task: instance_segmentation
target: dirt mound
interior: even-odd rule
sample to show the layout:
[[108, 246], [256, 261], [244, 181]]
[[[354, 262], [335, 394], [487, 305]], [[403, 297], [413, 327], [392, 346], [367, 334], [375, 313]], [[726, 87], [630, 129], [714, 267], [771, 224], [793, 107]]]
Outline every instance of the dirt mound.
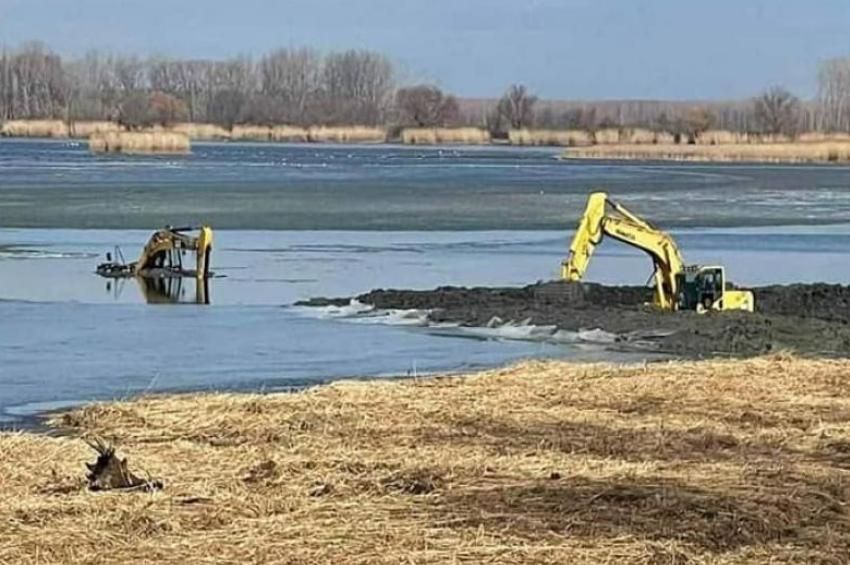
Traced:
[[788, 315], [808, 317], [831, 321], [850, 323], [850, 286], [823, 284], [798, 284], [783, 286], [769, 286], [755, 289], [756, 307], [759, 312], [771, 315]]
[[[441, 287], [427, 291], [381, 289], [360, 295], [355, 299], [380, 309], [416, 309], [429, 311], [429, 319], [434, 322], [452, 322], [467, 326], [485, 326], [508, 322], [550, 325], [569, 331], [600, 329], [617, 334], [616, 348], [645, 348], [686, 357], [700, 357], [720, 355], [749, 356], [780, 350], [791, 350], [803, 354], [846, 356], [850, 353], [850, 286], [819, 284], [801, 284], [754, 288], [757, 312], [753, 313], [727, 312], [701, 315], [694, 312], [662, 312], [648, 305], [652, 298], [652, 291], [646, 287], [607, 286], [591, 283], [566, 283], [559, 281], [540, 283], [523, 287]], [[306, 306], [343, 305], [350, 299], [327, 299], [319, 298], [299, 303]]]

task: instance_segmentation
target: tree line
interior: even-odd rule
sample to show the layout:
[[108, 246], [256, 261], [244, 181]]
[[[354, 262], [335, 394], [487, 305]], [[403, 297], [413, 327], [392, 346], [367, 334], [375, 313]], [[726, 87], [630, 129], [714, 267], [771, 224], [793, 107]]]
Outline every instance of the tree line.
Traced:
[[850, 57], [825, 61], [818, 71], [818, 94], [815, 100], [803, 101], [781, 86], [772, 87], [748, 100], [708, 102], [651, 101], [633, 100], [593, 102], [541, 100], [522, 84], [510, 85], [499, 99], [460, 99], [431, 84], [401, 85], [396, 67], [387, 56], [366, 49], [324, 53], [308, 48], [279, 49], [255, 59], [241, 56], [222, 60], [191, 60], [162, 57], [145, 58], [93, 51], [80, 58], [65, 59], [40, 42], [0, 50], [0, 121], [15, 119], [113, 120], [132, 128], [183, 121], [213, 123], [229, 128], [236, 124], [434, 126], [472, 126], [486, 128], [497, 136], [518, 128], [579, 129], [591, 132], [606, 128], [640, 127], [690, 137], [706, 129], [792, 135], [802, 131], [850, 132]]

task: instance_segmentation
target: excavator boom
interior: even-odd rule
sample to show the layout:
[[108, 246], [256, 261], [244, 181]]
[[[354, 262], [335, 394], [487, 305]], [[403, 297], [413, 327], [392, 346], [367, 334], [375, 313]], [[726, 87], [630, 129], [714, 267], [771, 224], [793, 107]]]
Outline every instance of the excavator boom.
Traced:
[[564, 280], [576, 282], [583, 278], [596, 247], [606, 235], [644, 251], [652, 258], [655, 269], [656, 295], [655, 300], [657, 305], [665, 309], [673, 309], [676, 301], [677, 289], [676, 274], [683, 270], [684, 264], [677, 245], [670, 235], [658, 229], [629, 211], [624, 207], [610, 200], [605, 192], [595, 192], [589, 196], [586, 208], [572, 241], [568, 258], [562, 264], [562, 276]]
[[562, 263], [562, 279], [573, 282], [580, 281], [585, 273], [596, 246], [601, 242], [603, 235], [602, 226], [606, 216], [607, 194], [597, 192], [591, 194], [588, 199], [585, 211], [580, 221], [570, 246], [568, 260]]

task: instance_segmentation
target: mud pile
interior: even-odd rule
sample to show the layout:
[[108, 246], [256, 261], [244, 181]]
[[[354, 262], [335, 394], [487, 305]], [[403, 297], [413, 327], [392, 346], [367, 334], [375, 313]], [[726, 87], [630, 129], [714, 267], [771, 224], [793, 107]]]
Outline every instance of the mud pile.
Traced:
[[[522, 287], [486, 288], [443, 287], [425, 291], [401, 290], [375, 290], [356, 297], [358, 301], [382, 309], [411, 309], [428, 310], [429, 321], [457, 323], [466, 326], [492, 326], [510, 322], [553, 326], [569, 331], [601, 329], [618, 335], [614, 347], [625, 349], [647, 349], [685, 357], [728, 356], [748, 356], [788, 349], [801, 354], [839, 356], [850, 356], [850, 286], [818, 284], [801, 284], [754, 288], [757, 312], [753, 313], [733, 312], [698, 314], [694, 312], [662, 312], [646, 304], [652, 300], [651, 290], [645, 287], [607, 286], [591, 283], [546, 282]], [[351, 300], [318, 298], [299, 303], [306, 306], [345, 305]]]

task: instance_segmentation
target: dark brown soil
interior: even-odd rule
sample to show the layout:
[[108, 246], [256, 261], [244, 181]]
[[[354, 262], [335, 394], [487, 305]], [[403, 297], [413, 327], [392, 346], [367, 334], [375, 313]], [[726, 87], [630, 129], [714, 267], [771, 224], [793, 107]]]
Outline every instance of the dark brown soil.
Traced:
[[[819, 284], [802, 284], [754, 288], [757, 312], [753, 313], [733, 312], [698, 314], [694, 312], [663, 312], [645, 304], [651, 300], [651, 290], [644, 287], [613, 287], [590, 283], [546, 282], [523, 287], [497, 288], [442, 287], [426, 291], [396, 290], [374, 290], [355, 298], [379, 309], [417, 309], [429, 311], [429, 319], [434, 322], [453, 322], [468, 326], [486, 326], [510, 321], [553, 326], [570, 331], [601, 329], [618, 335], [617, 348], [645, 348], [686, 357], [700, 357], [720, 355], [748, 356], [788, 349], [800, 354], [850, 356], [850, 286]], [[299, 304], [308, 306], [345, 305], [350, 300], [317, 298]]]

